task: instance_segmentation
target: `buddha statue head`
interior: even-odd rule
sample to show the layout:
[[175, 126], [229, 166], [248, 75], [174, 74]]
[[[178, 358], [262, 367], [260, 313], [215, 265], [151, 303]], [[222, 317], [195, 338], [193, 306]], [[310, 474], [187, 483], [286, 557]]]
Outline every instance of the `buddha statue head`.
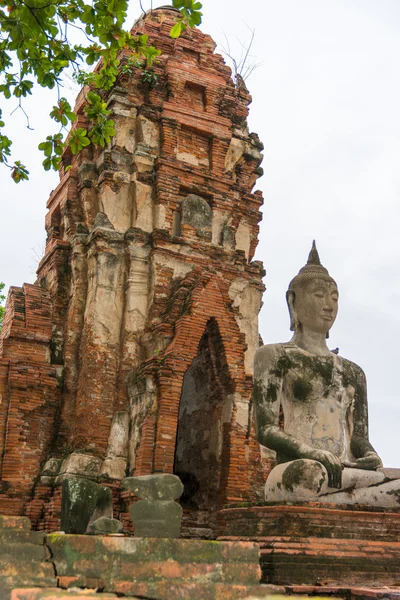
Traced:
[[286, 296], [291, 320], [290, 329], [295, 332], [302, 328], [306, 327], [312, 331], [323, 334], [329, 338], [329, 331], [336, 318], [338, 306], [338, 291], [336, 283], [326, 268], [321, 265], [314, 239], [307, 263], [291, 281]]

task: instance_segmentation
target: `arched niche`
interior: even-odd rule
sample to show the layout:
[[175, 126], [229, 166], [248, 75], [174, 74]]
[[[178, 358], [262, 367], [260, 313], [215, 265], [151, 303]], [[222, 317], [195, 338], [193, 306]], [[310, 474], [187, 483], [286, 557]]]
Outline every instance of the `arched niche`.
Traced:
[[203, 198], [194, 194], [190, 194], [181, 202], [181, 226], [188, 224], [194, 228], [198, 237], [211, 241], [212, 219], [212, 210], [207, 201]]
[[225, 466], [229, 463], [229, 432], [233, 403], [233, 383], [230, 377], [221, 336], [216, 320], [212, 317], [207, 323], [199, 344], [197, 354], [184, 375], [180, 401], [174, 463], [174, 473], [180, 477], [186, 487], [180, 501], [185, 508], [204, 510], [213, 509], [224, 502], [224, 496], [226, 472]]

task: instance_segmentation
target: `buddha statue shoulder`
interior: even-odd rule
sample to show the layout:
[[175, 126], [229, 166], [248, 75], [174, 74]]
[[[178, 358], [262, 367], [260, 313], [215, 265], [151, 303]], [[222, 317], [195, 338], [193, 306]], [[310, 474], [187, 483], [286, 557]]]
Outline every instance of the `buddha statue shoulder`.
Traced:
[[398, 506], [397, 500], [400, 496], [400, 480], [389, 479], [382, 468], [382, 461], [369, 441], [366, 378], [360, 366], [329, 350], [326, 341], [337, 315], [339, 294], [336, 283], [320, 262], [314, 241], [307, 263], [290, 283], [286, 296], [291, 320], [292, 339], [286, 343], [265, 345], [258, 349], [255, 355], [253, 396], [257, 439], [260, 443], [276, 452], [277, 465], [268, 476], [265, 491], [267, 501], [320, 501], [352, 504], [356, 503], [380, 506]]

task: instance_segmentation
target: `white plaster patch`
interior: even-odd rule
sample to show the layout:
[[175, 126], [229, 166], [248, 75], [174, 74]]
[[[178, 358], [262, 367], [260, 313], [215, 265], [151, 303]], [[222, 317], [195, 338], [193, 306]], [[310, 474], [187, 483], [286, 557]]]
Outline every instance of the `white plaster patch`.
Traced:
[[156, 204], [154, 208], [154, 227], [157, 229], [165, 229], [165, 224], [166, 224], [165, 220], [166, 212], [165, 207], [161, 204]]
[[199, 160], [196, 156], [192, 154], [187, 152], [177, 151], [177, 160], [181, 160], [194, 166], [198, 166], [199, 164]]
[[261, 306], [262, 298], [262, 294], [261, 290], [251, 286], [246, 279], [238, 278], [232, 282], [229, 291], [229, 295], [233, 302], [233, 306], [239, 308], [240, 315], [235, 317], [241, 332], [245, 334], [247, 346], [245, 354], [245, 367], [246, 373], [253, 374], [254, 355], [259, 345], [259, 337], [258, 316]]
[[224, 227], [228, 222], [229, 214], [225, 212], [221, 212], [214, 209], [212, 217], [212, 243], [217, 245], [221, 244], [222, 235], [222, 231]]
[[89, 477], [97, 477], [100, 472], [101, 462], [102, 462], [100, 458], [92, 456], [88, 454], [73, 453], [63, 461], [60, 470], [60, 475], [67, 474], [72, 474], [83, 475]]
[[157, 266], [161, 266], [169, 268], [173, 271], [173, 278], [181, 278], [185, 277], [188, 273], [192, 271], [194, 267], [194, 265], [185, 261], [181, 261], [176, 259], [169, 258], [165, 256], [160, 256], [158, 255], [155, 259], [155, 269]]
[[240, 401], [235, 403], [236, 405], [236, 423], [242, 427], [242, 428], [247, 429], [248, 425], [249, 411], [249, 406], [248, 402]]
[[128, 114], [128, 118], [126, 115], [127, 111], [123, 111], [123, 116], [116, 116], [116, 133], [113, 139], [113, 146], [118, 146], [127, 150], [128, 152], [133, 153], [136, 143], [135, 135], [136, 119], [136, 109], [132, 109]]
[[118, 193], [112, 190], [110, 186], [105, 184], [100, 187], [99, 194], [99, 210], [104, 213], [117, 231], [124, 232], [131, 226], [131, 204], [130, 183], [128, 181], [122, 184]]
[[225, 172], [232, 172], [242, 157], [246, 147], [246, 143], [242, 140], [234, 137], [231, 140], [225, 160]]
[[155, 154], [159, 154], [160, 138], [160, 134], [158, 125], [141, 115], [137, 118], [138, 136], [140, 141], [147, 145]]
[[128, 454], [129, 417], [128, 413], [124, 411], [119, 411], [114, 414], [109, 436], [108, 441], [107, 457], [122, 457], [126, 458]]
[[136, 180], [134, 183], [135, 211], [136, 213], [135, 226], [147, 232], [153, 231], [153, 207], [152, 194], [153, 192], [152, 187]]
[[236, 240], [236, 250], [243, 250], [247, 259], [249, 258], [250, 246], [251, 236], [251, 232], [249, 224], [243, 219], [239, 223], [236, 233], [235, 242]]
[[127, 460], [122, 457], [109, 457], [104, 460], [101, 469], [101, 474], [106, 475], [110, 478], [120, 480], [124, 479], [126, 476]]

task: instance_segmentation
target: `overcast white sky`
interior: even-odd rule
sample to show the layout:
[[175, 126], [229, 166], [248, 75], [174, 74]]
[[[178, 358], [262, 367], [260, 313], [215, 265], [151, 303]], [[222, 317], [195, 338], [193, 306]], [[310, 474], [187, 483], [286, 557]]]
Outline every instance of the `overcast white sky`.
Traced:
[[[331, 333], [330, 346], [365, 369], [369, 386], [370, 438], [387, 466], [400, 466], [399, 432], [400, 408], [398, 340], [400, 336], [400, 239], [399, 235], [400, 191], [400, 1], [392, 0], [204, 0], [203, 31], [210, 33], [217, 42], [225, 43], [224, 34], [229, 38], [233, 55], [240, 56], [239, 39], [246, 43], [250, 28], [255, 28], [254, 62], [261, 63], [247, 82], [253, 98], [250, 115], [250, 128], [258, 133], [265, 146], [264, 175], [257, 187], [263, 190], [265, 199], [264, 215], [257, 258], [265, 263], [267, 289], [260, 318], [260, 330], [265, 343], [286, 341], [290, 336], [285, 294], [289, 282], [306, 260], [312, 239], [316, 238], [321, 260], [338, 283], [340, 294], [339, 315]], [[34, 281], [34, 271], [43, 247], [45, 204], [50, 191], [57, 185], [57, 175], [42, 172], [37, 144], [53, 131], [51, 123], [44, 118], [54, 100], [50, 93], [39, 91], [35, 101], [27, 105], [34, 131], [27, 131], [23, 115], [16, 113], [11, 122], [10, 132], [17, 141], [14, 152], [31, 168], [31, 182], [14, 185], [5, 169], [0, 170], [0, 278], [9, 286]], [[139, 13], [138, 0], [132, 0], [132, 22]], [[14, 107], [3, 107], [6, 116]]]

